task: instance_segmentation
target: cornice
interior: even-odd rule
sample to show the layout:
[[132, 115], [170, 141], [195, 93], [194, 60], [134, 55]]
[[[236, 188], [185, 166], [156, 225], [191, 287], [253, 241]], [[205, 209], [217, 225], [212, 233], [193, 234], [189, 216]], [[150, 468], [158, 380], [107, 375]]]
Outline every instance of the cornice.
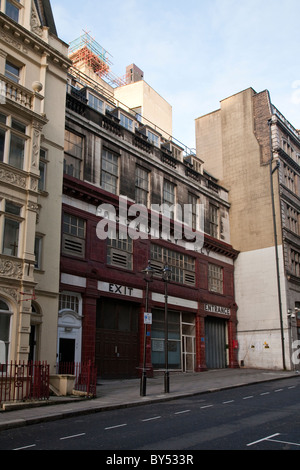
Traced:
[[46, 54], [55, 65], [67, 70], [72, 64], [72, 63], [68, 57], [57, 50], [35, 34], [9, 18], [8, 16], [1, 12], [0, 13], [0, 40], [8, 41], [7, 35], [10, 36], [10, 43], [15, 47], [25, 53], [30, 49], [36, 53], [42, 55]]

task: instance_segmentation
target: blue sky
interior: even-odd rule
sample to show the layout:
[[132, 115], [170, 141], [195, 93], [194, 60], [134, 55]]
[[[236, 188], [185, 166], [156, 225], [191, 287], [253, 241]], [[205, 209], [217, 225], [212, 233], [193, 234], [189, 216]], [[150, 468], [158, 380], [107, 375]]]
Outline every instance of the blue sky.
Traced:
[[296, 128], [300, 128], [299, 26], [300, 0], [130, 0], [109, 0], [104, 1], [90, 0], [51, 0], [52, 7], [59, 37], [67, 43], [79, 37], [86, 31], [105, 49], [111, 54], [112, 65], [111, 70], [116, 76], [124, 76], [126, 66], [134, 63], [143, 70], [145, 81], [173, 106], [173, 136], [189, 147], [195, 147], [195, 118], [218, 109], [221, 100], [252, 86], [256, 92], [269, 89], [272, 102]]

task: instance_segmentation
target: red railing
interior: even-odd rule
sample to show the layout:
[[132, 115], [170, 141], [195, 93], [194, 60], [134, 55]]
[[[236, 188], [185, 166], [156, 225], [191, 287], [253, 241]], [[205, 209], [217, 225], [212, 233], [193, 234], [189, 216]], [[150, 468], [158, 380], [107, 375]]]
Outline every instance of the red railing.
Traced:
[[0, 364], [0, 405], [5, 402], [17, 401], [40, 400], [45, 400], [49, 399], [49, 365], [44, 362], [12, 362], [4, 364]]
[[63, 363], [61, 362], [57, 364], [56, 370], [58, 374], [69, 374], [75, 376], [74, 390], [84, 393], [90, 397], [95, 397], [96, 395], [97, 371], [97, 367], [90, 361], [79, 363]]

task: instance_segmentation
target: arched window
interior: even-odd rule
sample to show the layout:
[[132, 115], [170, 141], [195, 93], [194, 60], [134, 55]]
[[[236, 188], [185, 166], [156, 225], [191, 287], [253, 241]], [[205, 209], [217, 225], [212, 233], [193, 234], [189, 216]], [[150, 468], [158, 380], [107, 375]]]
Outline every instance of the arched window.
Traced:
[[3, 346], [3, 342], [4, 343], [5, 355], [5, 357], [0, 357], [0, 361], [7, 362], [8, 360], [9, 343], [10, 339], [10, 325], [12, 312], [11, 311], [8, 304], [4, 300], [0, 298], [0, 341]]

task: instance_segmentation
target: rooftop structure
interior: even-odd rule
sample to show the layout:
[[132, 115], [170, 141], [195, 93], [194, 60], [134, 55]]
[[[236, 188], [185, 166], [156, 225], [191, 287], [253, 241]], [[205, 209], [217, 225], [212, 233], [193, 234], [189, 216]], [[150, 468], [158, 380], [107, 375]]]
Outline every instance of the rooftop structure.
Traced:
[[113, 74], [111, 70], [112, 63], [111, 60], [111, 54], [100, 45], [95, 39], [91, 37], [89, 33], [86, 32], [75, 40], [70, 43], [69, 52], [69, 58], [73, 61], [73, 66], [79, 68], [82, 66], [88, 66], [93, 72], [112, 86], [118, 86], [127, 85], [126, 77], [118, 77]]

